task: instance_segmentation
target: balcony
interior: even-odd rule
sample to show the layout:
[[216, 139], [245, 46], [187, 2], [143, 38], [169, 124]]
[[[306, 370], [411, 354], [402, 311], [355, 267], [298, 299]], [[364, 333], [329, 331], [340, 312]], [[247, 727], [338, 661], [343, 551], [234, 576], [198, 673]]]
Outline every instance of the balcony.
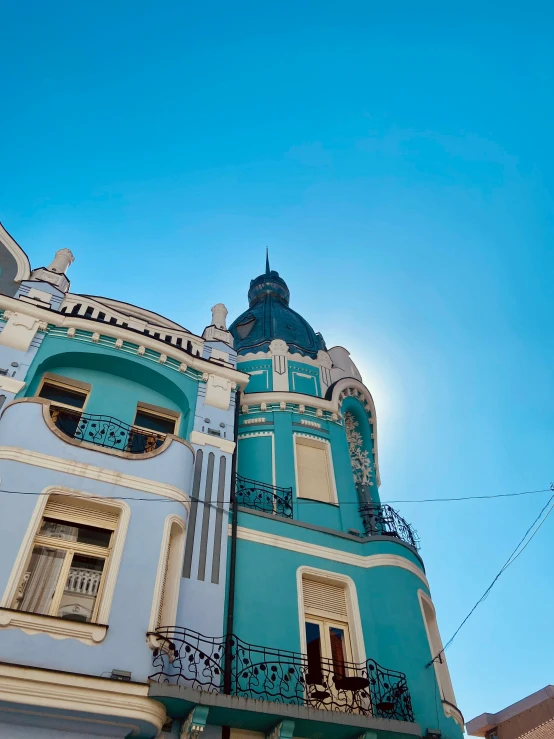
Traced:
[[87, 414], [51, 405], [50, 410], [51, 419], [57, 428], [68, 437], [77, 441], [83, 441], [110, 449], [114, 449], [134, 454], [143, 454], [154, 451], [162, 445], [166, 438], [165, 434], [128, 425], [117, 419], [109, 416]]
[[191, 630], [169, 626], [149, 635], [156, 644], [153, 654], [154, 671], [149, 678], [151, 682], [184, 686], [209, 693], [224, 693], [243, 698], [295, 705], [327, 711], [335, 711], [369, 717], [415, 722], [405, 675], [400, 672], [384, 669], [371, 659], [359, 664], [349, 663], [336, 658], [311, 660], [306, 656], [298, 653], [248, 644], [234, 635], [218, 638], [209, 638]]
[[275, 486], [236, 475], [236, 483], [235, 494], [239, 505], [275, 515], [288, 518], [293, 518], [292, 495], [292, 488], [286, 488]]
[[413, 547], [415, 549], [419, 549], [419, 540], [415, 531], [391, 506], [384, 504], [365, 503], [360, 506], [360, 511], [366, 535], [369, 536], [385, 536], [397, 538]]

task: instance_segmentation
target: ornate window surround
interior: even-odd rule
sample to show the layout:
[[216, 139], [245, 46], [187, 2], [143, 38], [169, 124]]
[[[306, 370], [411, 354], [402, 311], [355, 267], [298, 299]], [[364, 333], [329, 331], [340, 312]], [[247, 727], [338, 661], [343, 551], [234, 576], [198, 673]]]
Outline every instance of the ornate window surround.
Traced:
[[[161, 545], [148, 630], [150, 632], [154, 632], [158, 626], [158, 619], [161, 608], [169, 612], [168, 624], [162, 623], [161, 626], [172, 625], [176, 618], [182, 564], [184, 552], [186, 533], [186, 522], [182, 517], [175, 515], [168, 515], [165, 521]], [[177, 535], [178, 540], [173, 545], [172, 549], [169, 553], [169, 559], [167, 576], [165, 575], [170, 539], [174, 527], [181, 530]], [[166, 579], [164, 588], [164, 576]]]
[[95, 623], [70, 621], [59, 618], [14, 610], [10, 608], [16, 593], [48, 500], [51, 494], [68, 494], [83, 499], [99, 497], [89, 493], [61, 486], [49, 486], [43, 490], [39, 496], [18, 553], [0, 604], [0, 627], [20, 628], [27, 633], [47, 633], [56, 638], [76, 638], [86, 644], [97, 644], [105, 638], [116, 583], [131, 513], [131, 509], [125, 501], [103, 498], [101, 503], [120, 510], [119, 524], [115, 530], [110, 558]]
[[302, 566], [297, 569], [297, 584], [298, 606], [301, 652], [307, 654], [307, 647], [305, 629], [305, 610], [302, 579], [311, 579], [345, 587], [348, 613], [348, 622], [351, 634], [353, 661], [358, 663], [366, 660], [365, 648], [357, 592], [355, 583], [349, 576], [308, 566]]
[[294, 467], [295, 477], [295, 486], [296, 498], [307, 499], [299, 495], [298, 459], [297, 458], [297, 437], [311, 439], [319, 443], [324, 447], [327, 458], [331, 497], [331, 501], [314, 501], [329, 505], [333, 505], [338, 507], [339, 503], [338, 499], [336, 482], [332, 454], [332, 448], [329, 440], [313, 434], [298, 432], [293, 432]]

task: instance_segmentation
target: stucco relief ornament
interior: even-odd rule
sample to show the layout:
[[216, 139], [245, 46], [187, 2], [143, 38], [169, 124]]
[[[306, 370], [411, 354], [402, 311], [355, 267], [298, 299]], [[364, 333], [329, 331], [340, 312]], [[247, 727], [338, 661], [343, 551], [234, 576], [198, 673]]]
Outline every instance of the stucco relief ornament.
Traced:
[[346, 435], [348, 444], [352, 468], [355, 482], [365, 485], [373, 485], [372, 477], [373, 469], [372, 461], [367, 450], [363, 450], [363, 441], [362, 434], [356, 430], [359, 424], [350, 411], [346, 411], [344, 415]]

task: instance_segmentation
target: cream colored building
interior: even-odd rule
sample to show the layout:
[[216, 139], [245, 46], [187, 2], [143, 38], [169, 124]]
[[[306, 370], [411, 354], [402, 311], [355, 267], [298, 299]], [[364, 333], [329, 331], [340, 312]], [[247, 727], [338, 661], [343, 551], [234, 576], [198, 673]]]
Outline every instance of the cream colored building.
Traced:
[[549, 685], [544, 688], [494, 714], [484, 713], [467, 723], [467, 733], [473, 736], [484, 737], [488, 739], [554, 739], [554, 685]]

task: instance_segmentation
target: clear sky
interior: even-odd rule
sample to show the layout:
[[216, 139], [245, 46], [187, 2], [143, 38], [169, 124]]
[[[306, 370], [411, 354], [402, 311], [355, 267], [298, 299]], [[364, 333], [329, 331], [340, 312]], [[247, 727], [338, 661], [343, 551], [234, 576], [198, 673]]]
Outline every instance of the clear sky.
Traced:
[[[77, 257], [69, 273], [74, 291], [116, 297], [156, 310], [199, 333], [209, 321], [209, 306], [223, 300], [233, 318], [246, 307], [248, 281], [263, 269], [265, 244], [269, 245], [272, 266], [289, 282], [293, 306], [333, 345], [346, 345], [359, 365], [377, 404], [383, 500], [487, 494], [547, 488], [554, 475], [553, 311], [554, 237], [552, 120], [554, 116], [553, 12], [551, 4], [320, 2], [247, 3], [105, 0], [89, 3], [4, 0], [0, 23], [0, 219], [37, 265], [47, 264], [56, 249], [69, 246]], [[483, 711], [494, 711], [554, 681], [553, 515], [467, 624], [447, 653], [459, 704], [468, 720]], [[504, 500], [396, 506], [418, 529], [443, 637], [446, 641], [500, 567], [548, 497], [544, 494]]]

